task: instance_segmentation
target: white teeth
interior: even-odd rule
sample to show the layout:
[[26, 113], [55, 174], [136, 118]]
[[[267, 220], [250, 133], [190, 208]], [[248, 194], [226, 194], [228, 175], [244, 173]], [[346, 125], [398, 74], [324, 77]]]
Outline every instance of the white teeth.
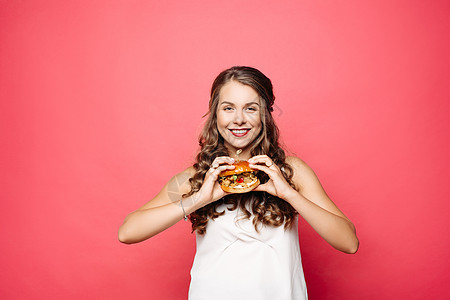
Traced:
[[249, 130], [231, 130], [233, 133], [238, 134], [243, 134], [247, 132]]

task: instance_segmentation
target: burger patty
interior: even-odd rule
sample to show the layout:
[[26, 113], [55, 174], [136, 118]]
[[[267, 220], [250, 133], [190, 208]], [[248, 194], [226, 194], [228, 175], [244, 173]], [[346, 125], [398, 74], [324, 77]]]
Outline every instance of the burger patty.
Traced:
[[223, 176], [219, 177], [219, 183], [224, 186], [233, 187], [233, 188], [238, 186], [241, 185], [242, 187], [246, 187], [251, 183], [257, 180], [257, 178], [254, 173], [250, 172], [243, 172], [245, 173], [231, 175], [229, 176]]

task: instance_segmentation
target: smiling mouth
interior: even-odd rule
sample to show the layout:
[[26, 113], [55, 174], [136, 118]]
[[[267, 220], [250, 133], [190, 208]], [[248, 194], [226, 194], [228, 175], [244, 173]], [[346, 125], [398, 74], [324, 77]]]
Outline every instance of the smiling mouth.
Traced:
[[251, 129], [229, 129], [234, 136], [239, 137], [245, 136]]

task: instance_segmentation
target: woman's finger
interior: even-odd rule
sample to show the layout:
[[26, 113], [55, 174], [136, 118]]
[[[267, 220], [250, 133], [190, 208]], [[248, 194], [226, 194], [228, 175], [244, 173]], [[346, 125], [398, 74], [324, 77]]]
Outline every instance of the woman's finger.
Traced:
[[235, 168], [235, 166], [233, 165], [221, 165], [217, 167], [216, 168], [212, 167], [208, 170], [208, 173], [213, 176], [216, 177], [223, 171], [227, 170], [231, 170]]
[[253, 164], [249, 164], [249, 167], [255, 169], [260, 170], [264, 172], [270, 176], [268, 177], [271, 177], [275, 175], [276, 171], [265, 165]]
[[274, 196], [278, 196], [272, 180], [271, 178], [269, 181], [263, 184], [261, 184], [252, 191], [257, 191], [266, 192]]
[[225, 163], [230, 164], [232, 164], [236, 161], [233, 158], [225, 156], [220, 156], [222, 157], [216, 157], [211, 165], [212, 167], [216, 168], [220, 166], [220, 165]]
[[251, 164], [263, 163], [269, 168], [273, 166], [274, 164], [273, 160], [271, 159], [266, 155], [259, 155], [254, 157], [253, 157], [247, 161]]
[[250, 161], [251, 160], [263, 158], [270, 158], [266, 155], [255, 155], [257, 156], [253, 156], [253, 157], [248, 160]]
[[260, 191], [267, 192], [266, 188], [266, 184], [261, 184], [259, 185], [254, 189], [251, 191]]

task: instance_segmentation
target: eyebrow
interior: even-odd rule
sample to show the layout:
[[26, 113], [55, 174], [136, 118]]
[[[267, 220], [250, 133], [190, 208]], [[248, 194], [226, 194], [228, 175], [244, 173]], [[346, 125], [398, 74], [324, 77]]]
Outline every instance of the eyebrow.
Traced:
[[[246, 106], [256, 104], [254, 105], [260, 106], [260, 104], [256, 102], [250, 102], [245, 104]], [[228, 101], [224, 101], [220, 103], [221, 105], [224, 104], [229, 104], [234, 105], [234, 103]]]

